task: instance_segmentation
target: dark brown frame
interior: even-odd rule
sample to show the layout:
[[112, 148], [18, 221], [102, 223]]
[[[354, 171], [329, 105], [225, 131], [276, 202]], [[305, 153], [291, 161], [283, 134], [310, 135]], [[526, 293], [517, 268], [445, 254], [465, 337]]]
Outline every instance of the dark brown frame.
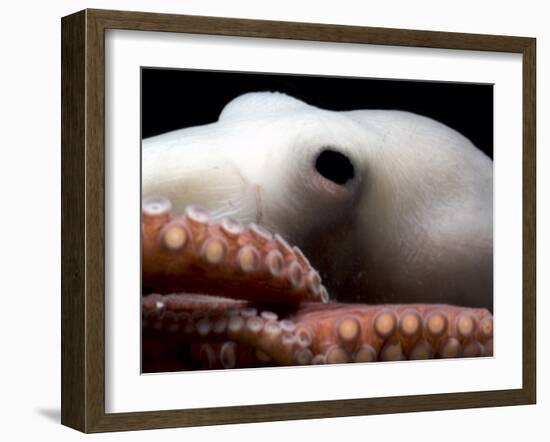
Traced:
[[[316, 24], [100, 10], [84, 10], [62, 19], [62, 363], [62, 423], [84, 432], [95, 432], [318, 418], [509, 405], [534, 404], [536, 400], [536, 168], [535, 136], [536, 130], [536, 42], [534, 38]], [[337, 42], [519, 53], [523, 58], [523, 383], [522, 389], [293, 403], [196, 409], [105, 414], [104, 256], [105, 146], [105, 91], [104, 76], [105, 58], [105, 29], [121, 29]]]

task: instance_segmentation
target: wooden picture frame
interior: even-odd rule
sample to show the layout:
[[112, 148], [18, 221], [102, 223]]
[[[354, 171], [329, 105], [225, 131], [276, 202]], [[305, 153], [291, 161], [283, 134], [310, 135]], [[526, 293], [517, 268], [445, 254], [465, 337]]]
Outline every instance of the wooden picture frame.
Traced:
[[[86, 10], [62, 18], [62, 409], [61, 418], [63, 424], [84, 432], [96, 432], [316, 418], [528, 404], [536, 403], [536, 309], [535, 305], [536, 257], [536, 164], [535, 141], [536, 128], [535, 75], [536, 42], [534, 38], [316, 24], [100, 10]], [[523, 317], [522, 387], [518, 389], [306, 402], [122, 413], [106, 413], [105, 408], [105, 132], [105, 35], [106, 29], [113, 29], [234, 36], [395, 46], [501, 52], [521, 54], [523, 70]]]

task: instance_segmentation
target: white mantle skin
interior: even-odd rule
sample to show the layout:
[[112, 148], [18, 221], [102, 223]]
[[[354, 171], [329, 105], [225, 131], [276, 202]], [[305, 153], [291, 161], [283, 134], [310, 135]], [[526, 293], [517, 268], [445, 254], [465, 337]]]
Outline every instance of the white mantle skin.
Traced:
[[[370, 303], [391, 302], [428, 302], [492, 308], [493, 284], [493, 162], [461, 134], [432, 119], [401, 111], [362, 110], [337, 112], [320, 109], [281, 93], [259, 92], [245, 94], [227, 104], [216, 123], [174, 131], [143, 140], [143, 196], [163, 195], [171, 200], [176, 213], [182, 213], [185, 205], [194, 204], [210, 210], [214, 219], [232, 217], [244, 223], [255, 222], [281, 235], [301, 248], [319, 271], [334, 300]], [[340, 153], [353, 172], [345, 183], [339, 184], [323, 176], [316, 167], [319, 156], [327, 151]]]

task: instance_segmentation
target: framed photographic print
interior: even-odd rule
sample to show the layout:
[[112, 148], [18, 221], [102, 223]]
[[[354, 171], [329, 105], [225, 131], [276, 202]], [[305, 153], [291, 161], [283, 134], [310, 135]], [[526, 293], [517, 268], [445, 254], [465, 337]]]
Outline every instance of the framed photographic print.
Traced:
[[92, 432], [527, 404], [535, 402], [535, 39], [529, 38], [96, 10], [84, 10], [62, 20], [62, 424]]

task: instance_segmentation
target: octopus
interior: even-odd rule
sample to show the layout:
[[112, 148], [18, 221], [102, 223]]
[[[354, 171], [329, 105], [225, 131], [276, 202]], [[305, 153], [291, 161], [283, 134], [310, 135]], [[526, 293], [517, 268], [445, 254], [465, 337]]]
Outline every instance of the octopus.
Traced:
[[142, 260], [142, 372], [151, 372], [373, 362], [444, 358], [493, 356], [492, 275], [492, 162], [466, 139], [449, 128], [424, 117], [397, 111], [326, 111], [279, 93], [252, 93], [236, 98], [225, 107], [217, 123], [156, 136], [143, 141]]

